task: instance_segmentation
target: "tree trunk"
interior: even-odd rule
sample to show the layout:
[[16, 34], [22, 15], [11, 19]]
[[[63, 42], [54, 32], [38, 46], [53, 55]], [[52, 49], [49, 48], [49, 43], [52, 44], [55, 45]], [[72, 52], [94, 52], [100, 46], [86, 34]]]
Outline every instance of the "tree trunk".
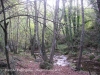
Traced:
[[[98, 13], [96, 10], [96, 25], [97, 33], [100, 34], [100, 0], [97, 0], [97, 1]], [[100, 41], [99, 43], [100, 39], [100, 35], [98, 35], [97, 39], [98, 43], [97, 41], [98, 45], [98, 49], [100, 49]]]
[[[35, 60], [36, 58], [36, 57], [34, 53], [35, 48], [36, 36], [36, 20], [35, 22], [36, 16], [35, 17], [35, 19], [33, 16], [34, 28], [34, 33], [32, 37], [32, 33], [30, 23], [30, 17], [29, 20], [30, 34], [30, 40], [31, 48], [30, 46], [31, 51], [31, 55], [34, 56]], [[36, 15], [36, 2], [34, 0], [34, 5], [35, 15]], [[34, 15], [33, 12], [32, 13], [32, 15]], [[32, 10], [32, 6], [31, 9]], [[29, 0], [27, 0], [27, 1], [28, 1]], [[32, 40], [31, 41], [31, 39], [32, 39]]]
[[[34, 0], [34, 4], [35, 14], [34, 24], [35, 23], [34, 36], [34, 42], [33, 45], [34, 43], [33, 47], [35, 51], [35, 45], [37, 44], [38, 45], [38, 49], [41, 50], [39, 39], [39, 35], [38, 22], [38, 15], [37, 4], [37, 0]], [[33, 51], [33, 52], [34, 52], [34, 51]]]
[[[3, 28], [4, 32], [4, 36], [5, 46], [5, 52], [6, 56], [7, 64], [9, 70], [11, 69], [9, 61], [9, 56], [7, 43], [7, 29], [8, 23], [6, 23], [6, 17], [4, 7], [5, 9], [4, 5], [3, 0], [1, 0], [1, 4], [3, 12], [4, 22], [4, 30]], [[9, 75], [13, 74], [11, 72], [11, 71], [9, 71]]]
[[70, 0], [70, 5], [68, 9], [68, 15], [69, 25], [68, 23], [69, 27], [69, 31], [68, 29], [69, 33], [69, 39], [70, 45], [72, 49], [73, 52], [73, 47], [71, 46], [73, 46], [72, 33], [72, 10], [71, 12], [72, 8], [72, 4], [73, 0]]
[[100, 14], [100, 0], [97, 0], [97, 3], [99, 12]]
[[16, 46], [15, 54], [17, 54], [18, 48], [18, 43], [19, 39], [18, 41], [19, 37], [18, 39], [19, 33], [19, 18], [18, 16], [17, 27], [17, 39], [15, 43], [16, 43], [15, 47]]
[[41, 46], [42, 57], [44, 61], [48, 61], [46, 60], [48, 59], [45, 51], [44, 39], [44, 35], [46, 26], [46, 0], [44, 0], [44, 18], [43, 23], [42, 36], [42, 48]]
[[59, 6], [59, 0], [56, 0], [55, 12], [54, 17], [54, 18], [53, 22], [54, 20], [53, 25], [54, 23], [53, 36], [52, 45], [50, 55], [50, 60], [49, 60], [52, 64], [53, 62], [53, 58], [55, 50], [56, 44], [57, 33], [58, 23], [58, 18]]
[[79, 14], [80, 16], [79, 7], [79, 3], [78, 2], [80, 1], [77, 0], [77, 32], [79, 32], [79, 25], [80, 17]]
[[83, 4], [83, 0], [81, 0], [81, 3], [82, 7], [81, 5], [82, 15], [82, 29], [80, 42], [80, 49], [78, 61], [76, 69], [79, 70], [80, 70], [81, 65], [81, 61], [83, 49], [84, 36], [84, 25], [85, 27], [84, 18], [84, 9]]
[[69, 35], [69, 31], [68, 27], [69, 29], [67, 22], [68, 22], [67, 19], [67, 15], [65, 6], [65, 2], [66, 4], [65, 0], [62, 0], [63, 4], [63, 8], [64, 14], [63, 12], [64, 16], [64, 19], [65, 27], [66, 39], [68, 47], [69, 47], [70, 44], [69, 39], [70, 39]]

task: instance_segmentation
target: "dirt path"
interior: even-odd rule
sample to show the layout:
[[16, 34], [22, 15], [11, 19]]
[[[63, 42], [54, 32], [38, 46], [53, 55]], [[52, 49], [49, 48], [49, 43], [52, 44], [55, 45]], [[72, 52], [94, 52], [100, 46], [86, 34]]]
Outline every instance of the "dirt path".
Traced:
[[81, 72], [75, 71], [73, 69], [72, 70], [70, 66], [60, 66], [54, 65], [53, 69], [49, 70], [44, 70], [39, 68], [39, 62], [34, 62], [34, 60], [30, 59], [27, 57], [21, 57], [20, 59], [23, 61], [19, 61], [17, 64], [17, 75], [89, 75], [88, 72], [80, 71]]

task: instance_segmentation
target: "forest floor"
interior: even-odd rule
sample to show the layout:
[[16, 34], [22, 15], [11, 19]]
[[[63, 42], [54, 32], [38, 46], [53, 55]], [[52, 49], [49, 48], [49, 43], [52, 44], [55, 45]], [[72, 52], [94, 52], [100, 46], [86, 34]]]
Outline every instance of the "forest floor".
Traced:
[[89, 73], [85, 71], [74, 71], [74, 69], [70, 66], [68, 65], [64, 66], [54, 65], [54, 67], [53, 68], [49, 70], [41, 69], [39, 67], [40, 62], [36, 62], [33, 58], [30, 58], [30, 56], [20, 56], [22, 57], [18, 56], [16, 57], [21, 60], [19, 61], [17, 61], [17, 66], [16, 64], [17, 72], [16, 71], [17, 75], [89, 75]]

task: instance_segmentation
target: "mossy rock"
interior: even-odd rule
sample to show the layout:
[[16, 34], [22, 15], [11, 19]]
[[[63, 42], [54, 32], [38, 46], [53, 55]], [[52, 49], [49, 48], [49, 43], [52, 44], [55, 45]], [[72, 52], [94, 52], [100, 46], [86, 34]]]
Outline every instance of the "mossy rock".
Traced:
[[42, 69], [48, 69], [48, 70], [52, 68], [53, 66], [53, 64], [48, 62], [44, 62], [40, 63], [39, 67]]

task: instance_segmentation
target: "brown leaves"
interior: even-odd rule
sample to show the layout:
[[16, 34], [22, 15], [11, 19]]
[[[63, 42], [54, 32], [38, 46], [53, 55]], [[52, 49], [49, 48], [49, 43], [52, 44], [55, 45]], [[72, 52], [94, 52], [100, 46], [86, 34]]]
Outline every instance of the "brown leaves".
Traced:
[[[25, 68], [20, 66], [17, 66], [18, 69], [24, 69], [21, 71], [19, 70], [20, 75], [90, 75], [86, 72], [77, 72], [71, 69], [71, 67], [67, 66], [60, 66], [54, 65], [53, 69], [48, 70], [40, 69], [39, 67], [39, 63], [37, 62], [32, 61], [34, 60], [28, 59], [27, 59], [23, 57], [22, 60], [24, 61], [21, 61], [21, 64], [19, 61], [20, 65], [27, 66]], [[31, 61], [31, 62], [30, 63], [30, 61]]]

